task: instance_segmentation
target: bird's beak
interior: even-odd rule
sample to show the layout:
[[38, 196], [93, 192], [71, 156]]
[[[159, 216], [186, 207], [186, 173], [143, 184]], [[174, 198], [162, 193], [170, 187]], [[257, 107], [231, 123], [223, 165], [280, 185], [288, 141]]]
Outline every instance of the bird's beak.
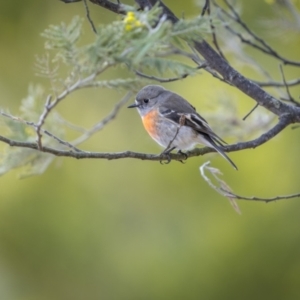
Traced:
[[138, 104], [134, 103], [129, 106], [126, 108], [134, 108], [140, 106]]

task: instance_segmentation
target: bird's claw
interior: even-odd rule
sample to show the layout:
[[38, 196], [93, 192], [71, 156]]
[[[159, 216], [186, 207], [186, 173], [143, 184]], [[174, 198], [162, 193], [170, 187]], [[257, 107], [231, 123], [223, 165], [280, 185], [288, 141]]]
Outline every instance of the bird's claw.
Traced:
[[[165, 162], [162, 158], [160, 161], [161, 164], [168, 164], [172, 161], [170, 151], [164, 151], [159, 155], [162, 156], [166, 156], [166, 160]], [[185, 162], [183, 161], [187, 160], [188, 156], [188, 155], [180, 150], [176, 153], [181, 155], [185, 157], [184, 158], [183, 160], [177, 160], [180, 162], [184, 164]]]
[[169, 164], [171, 161], [171, 157], [170, 152], [166, 152], [164, 151], [159, 155], [162, 156], [166, 156], [166, 159], [165, 163], [163, 159], [160, 160], [160, 164]]
[[179, 154], [180, 154], [184, 156], [184, 159], [182, 160], [180, 160], [178, 161], [184, 164], [185, 162], [183, 161], [187, 160], [188, 156], [188, 155], [180, 150], [176, 153]]

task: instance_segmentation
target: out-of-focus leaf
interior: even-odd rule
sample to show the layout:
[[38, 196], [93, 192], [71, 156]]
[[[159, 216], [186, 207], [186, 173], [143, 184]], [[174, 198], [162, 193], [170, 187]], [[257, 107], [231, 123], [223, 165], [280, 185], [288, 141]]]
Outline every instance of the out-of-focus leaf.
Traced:
[[24, 148], [15, 148], [7, 147], [5, 153], [1, 155], [0, 162], [0, 176], [12, 170], [13, 169], [23, 167], [18, 175], [21, 177], [26, 177], [28, 176], [42, 174], [52, 161], [55, 157], [51, 155], [39, 152], [35, 150]]

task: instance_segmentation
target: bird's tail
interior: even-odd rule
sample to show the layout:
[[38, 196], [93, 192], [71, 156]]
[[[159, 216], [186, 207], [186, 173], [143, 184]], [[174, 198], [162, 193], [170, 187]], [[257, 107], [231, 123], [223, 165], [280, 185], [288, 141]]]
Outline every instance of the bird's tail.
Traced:
[[210, 146], [213, 148], [223, 157], [237, 170], [238, 170], [237, 166], [234, 163], [226, 154], [223, 150], [222, 147], [221, 143], [219, 141], [220, 145], [217, 145], [210, 137]]

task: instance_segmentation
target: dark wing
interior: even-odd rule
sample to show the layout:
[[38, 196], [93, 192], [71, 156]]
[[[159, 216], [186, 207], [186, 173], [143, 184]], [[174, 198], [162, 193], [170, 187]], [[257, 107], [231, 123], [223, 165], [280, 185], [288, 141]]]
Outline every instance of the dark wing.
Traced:
[[160, 114], [167, 118], [171, 121], [175, 123], [179, 123], [182, 121], [184, 126], [188, 126], [192, 128], [204, 136], [208, 137], [208, 140], [214, 140], [218, 145], [223, 146], [222, 143], [226, 143], [216, 134], [212, 130], [205, 119], [198, 114], [193, 106], [187, 101], [183, 98], [177, 94], [169, 92], [166, 98], [167, 106], [161, 105], [159, 109]]
[[[181, 113], [196, 113], [196, 109], [187, 101], [179, 95], [175, 93], [173, 93], [169, 91], [165, 91], [164, 96], [163, 94], [164, 102], [165, 103], [167, 103], [167, 107], [164, 108], [180, 112]], [[163, 103], [162, 106], [164, 106]]]
[[185, 125], [191, 127], [196, 131], [203, 134], [207, 134], [210, 138], [218, 144], [222, 146], [224, 145], [221, 143], [228, 144], [223, 140], [215, 133], [213, 131], [208, 124], [205, 119], [200, 116], [199, 114], [195, 113], [196, 114], [192, 114], [185, 116], [186, 120], [186, 121]]
[[[182, 123], [182, 125], [190, 127], [203, 136], [215, 150], [221, 154], [236, 170], [237, 168], [233, 161], [224, 153], [222, 143], [227, 144], [219, 136], [214, 133], [208, 124], [206, 120], [197, 113], [194, 107], [190, 105], [187, 101], [178, 95], [174, 94], [169, 97], [172, 97], [166, 106], [163, 105], [159, 106], [159, 113], [165, 118], [171, 122], [178, 124]], [[177, 100], [180, 99], [180, 101]]]

